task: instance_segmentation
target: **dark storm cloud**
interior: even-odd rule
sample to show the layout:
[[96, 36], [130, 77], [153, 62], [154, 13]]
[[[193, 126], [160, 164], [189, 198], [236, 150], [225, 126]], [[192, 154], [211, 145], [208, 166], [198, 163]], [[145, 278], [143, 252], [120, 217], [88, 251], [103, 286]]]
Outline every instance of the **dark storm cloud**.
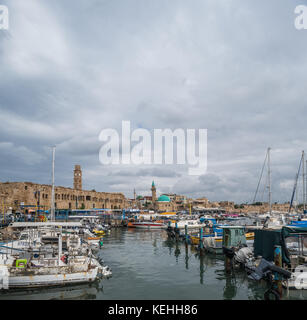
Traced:
[[[27, 180], [50, 184], [51, 156], [50, 146], [56, 144], [56, 184], [71, 186], [73, 165], [78, 162], [84, 170], [84, 187], [104, 191], [121, 191], [132, 197], [133, 187], [140, 192], [149, 192], [151, 180], [157, 181], [158, 192], [170, 192], [185, 193], [191, 196], [205, 196], [213, 200], [231, 200], [246, 202], [253, 198], [267, 146], [272, 147], [272, 188], [274, 201], [287, 201], [290, 196], [301, 150], [306, 149], [306, 66], [307, 30], [298, 31], [294, 27], [294, 7], [304, 1], [282, 1], [223, 0], [167, 1], [163, 0], [95, 1], [2, 0], [10, 9], [10, 30], [0, 34], [0, 153], [0, 180]], [[98, 155], [101, 144], [97, 137], [103, 128], [116, 128], [120, 133], [122, 120], [130, 120], [133, 128], [208, 128], [208, 173], [199, 177], [187, 176], [187, 166], [125, 168], [100, 165]]]

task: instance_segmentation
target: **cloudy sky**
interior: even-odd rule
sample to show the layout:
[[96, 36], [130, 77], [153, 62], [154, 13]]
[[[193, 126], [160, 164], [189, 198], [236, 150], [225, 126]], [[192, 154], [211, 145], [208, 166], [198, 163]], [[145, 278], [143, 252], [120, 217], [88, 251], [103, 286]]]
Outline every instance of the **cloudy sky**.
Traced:
[[[307, 105], [307, 30], [297, 30], [294, 25], [296, 5], [307, 4], [307, 0], [257, 0], [56, 0], [0, 0], [0, 4], [8, 5], [10, 17], [9, 31], [0, 31], [0, 181], [31, 181], [41, 183], [51, 183], [51, 146], [56, 144], [56, 185], [71, 187], [74, 163], [83, 166], [83, 188], [100, 191], [123, 192], [128, 197], [132, 197], [134, 187], [138, 194], [150, 194], [151, 180], [156, 182], [158, 193], [173, 192], [195, 197], [205, 196], [212, 200], [251, 201], [256, 189], [267, 147], [271, 147], [273, 201], [289, 201], [302, 150], [307, 150]], [[208, 167], [206, 175], [189, 176], [186, 165], [102, 165], [99, 161], [99, 151], [103, 143], [98, 138], [101, 130], [108, 128], [121, 130], [121, 120], [130, 120], [133, 128], [157, 129], [198, 128], [208, 129]], [[268, 200], [263, 182], [258, 200]]]

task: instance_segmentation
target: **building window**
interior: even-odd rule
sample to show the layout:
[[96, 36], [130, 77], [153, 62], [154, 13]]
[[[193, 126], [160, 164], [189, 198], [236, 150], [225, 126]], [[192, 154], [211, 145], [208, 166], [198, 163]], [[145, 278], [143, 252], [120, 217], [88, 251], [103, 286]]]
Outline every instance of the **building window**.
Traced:
[[29, 187], [25, 186], [25, 190], [29, 189], [27, 188]]
[[91, 196], [86, 196], [86, 200], [89, 201], [91, 200]]

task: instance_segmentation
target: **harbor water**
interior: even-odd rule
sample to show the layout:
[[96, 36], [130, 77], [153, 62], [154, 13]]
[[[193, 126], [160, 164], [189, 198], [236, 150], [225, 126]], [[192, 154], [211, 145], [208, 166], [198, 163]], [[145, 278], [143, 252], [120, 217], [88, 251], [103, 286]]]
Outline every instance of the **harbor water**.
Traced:
[[[198, 251], [190, 246], [186, 247], [184, 243], [178, 243], [168, 239], [166, 231], [160, 230], [141, 230], [129, 228], [115, 228], [105, 237], [103, 247], [98, 254], [112, 270], [113, 274], [110, 279], [102, 279], [92, 284], [70, 286], [58, 288], [51, 288], [5, 292], [0, 294], [0, 299], [70, 299], [127, 300], [172, 299], [177, 300], [181, 299], [194, 300], [221, 300], [225, 299], [242, 300], [262, 300], [265, 289], [265, 285], [249, 280], [245, 272], [235, 272], [231, 275], [225, 274], [224, 260], [209, 254], [199, 256]], [[295, 292], [294, 299], [307, 299], [307, 294], [303, 291]], [[285, 295], [285, 299], [290, 298]]]

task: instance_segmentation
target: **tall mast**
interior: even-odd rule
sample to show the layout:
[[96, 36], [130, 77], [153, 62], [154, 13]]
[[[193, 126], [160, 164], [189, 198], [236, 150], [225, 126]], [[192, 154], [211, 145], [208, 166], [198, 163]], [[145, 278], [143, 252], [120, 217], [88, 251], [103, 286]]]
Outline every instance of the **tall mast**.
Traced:
[[[305, 189], [307, 185], [307, 173], [305, 173]], [[304, 202], [306, 205], [306, 201], [307, 195], [306, 190], [305, 191], [305, 195]], [[306, 171], [307, 169], [307, 159], [306, 161]], [[305, 207], [304, 208], [305, 210]]]
[[269, 146], [267, 153], [268, 151], [268, 183], [269, 199], [269, 210], [271, 216], [272, 211], [272, 207], [271, 190], [271, 177], [270, 160], [270, 152], [271, 148]]
[[305, 164], [304, 157], [304, 151], [302, 151], [302, 161], [303, 177], [302, 175], [303, 183], [303, 213], [305, 209], [305, 191], [306, 193], [305, 186], [305, 169], [304, 162]]
[[53, 146], [52, 149], [52, 187], [51, 204], [51, 221], [55, 221], [55, 200], [54, 183], [54, 171], [55, 153], [55, 146]]

